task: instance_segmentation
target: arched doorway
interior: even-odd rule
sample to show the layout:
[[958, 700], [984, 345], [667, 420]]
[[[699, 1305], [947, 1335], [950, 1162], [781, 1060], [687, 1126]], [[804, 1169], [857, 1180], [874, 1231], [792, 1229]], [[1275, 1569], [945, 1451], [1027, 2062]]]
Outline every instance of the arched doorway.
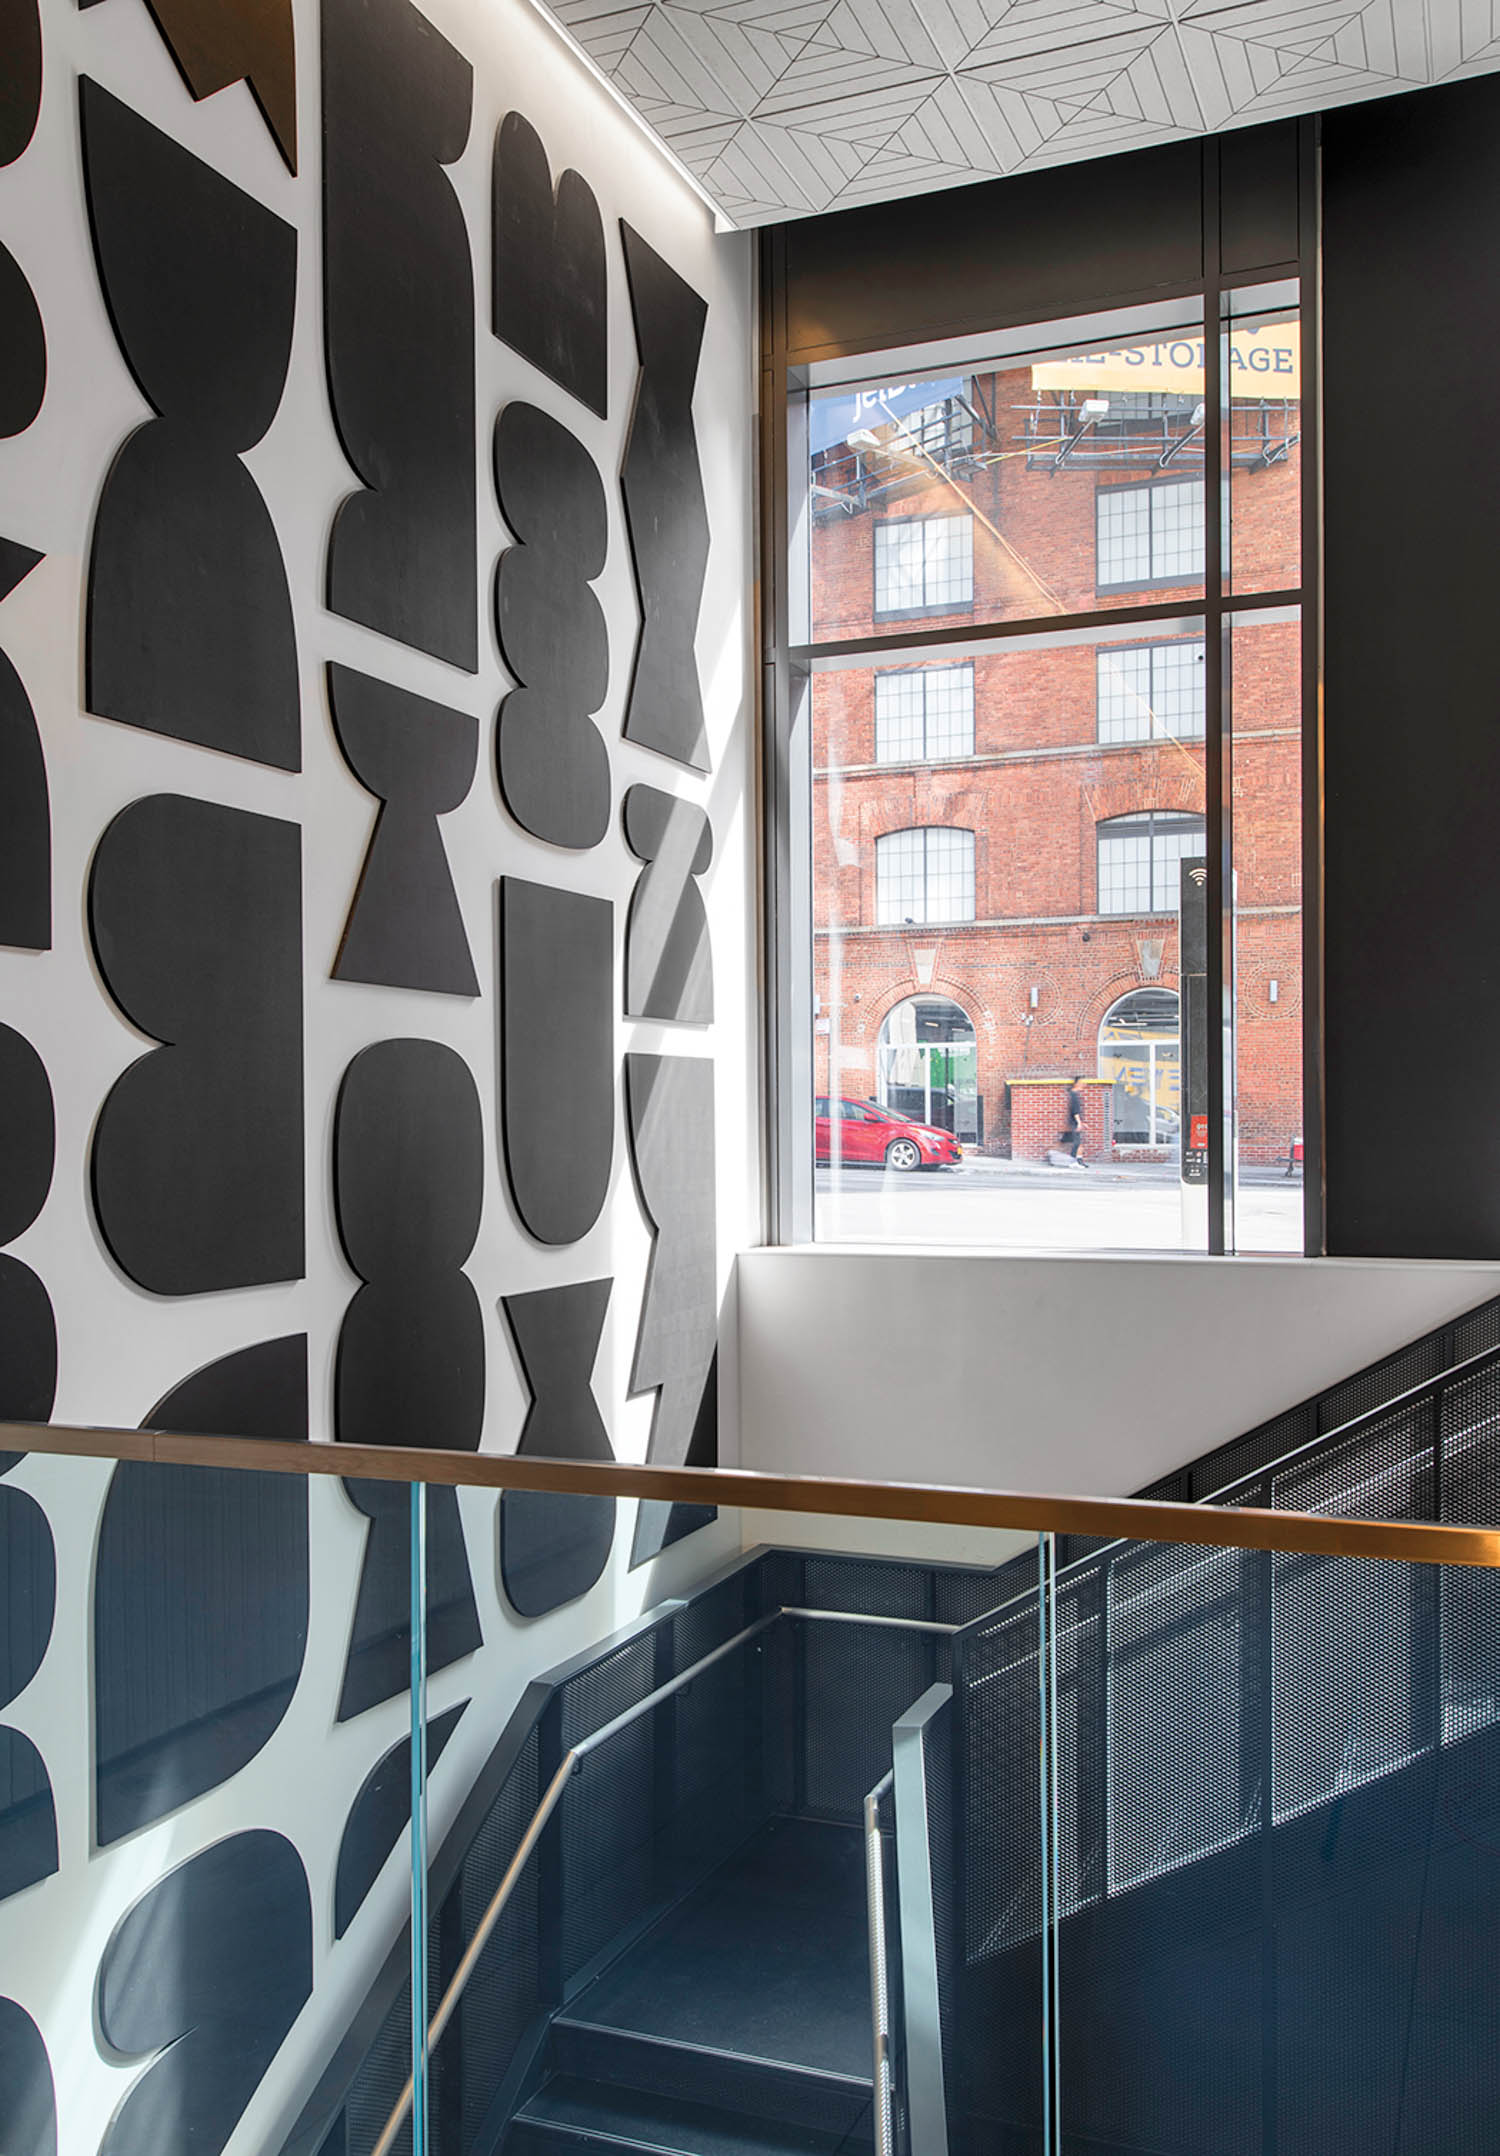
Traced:
[[905, 999], [888, 1013], [881, 1027], [877, 1051], [877, 1096], [881, 1104], [922, 1122], [951, 1131], [961, 1144], [980, 1143], [976, 1037], [973, 1024], [959, 1005], [947, 998], [927, 995]]
[[1115, 1145], [1165, 1149], [1177, 1146], [1180, 1132], [1180, 1023], [1178, 994], [1162, 988], [1140, 988], [1121, 996], [1104, 1016], [1099, 1032], [1098, 1075], [1112, 1082], [1112, 1134]]

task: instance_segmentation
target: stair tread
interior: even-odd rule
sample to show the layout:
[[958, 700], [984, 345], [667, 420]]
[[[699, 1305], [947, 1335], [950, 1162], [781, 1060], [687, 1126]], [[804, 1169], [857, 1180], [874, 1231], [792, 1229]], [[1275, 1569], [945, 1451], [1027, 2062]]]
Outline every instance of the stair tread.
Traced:
[[848, 2137], [814, 2128], [747, 2116], [700, 2103], [565, 2075], [555, 2077], [530, 2099], [517, 2117], [517, 2125], [549, 2126], [605, 2137], [638, 2147], [674, 2152], [674, 2156], [828, 2156], [848, 2146]]
[[854, 2095], [871, 2095], [872, 2073], [859, 2074], [777, 2058], [733, 2047], [643, 2031], [576, 2013], [556, 2015], [553, 2029], [582, 2037], [621, 2040], [630, 2046], [644, 2046], [668, 2055], [686, 2052], [701, 2060], [742, 2063], [794, 2078], [797, 2082], [821, 2085]]

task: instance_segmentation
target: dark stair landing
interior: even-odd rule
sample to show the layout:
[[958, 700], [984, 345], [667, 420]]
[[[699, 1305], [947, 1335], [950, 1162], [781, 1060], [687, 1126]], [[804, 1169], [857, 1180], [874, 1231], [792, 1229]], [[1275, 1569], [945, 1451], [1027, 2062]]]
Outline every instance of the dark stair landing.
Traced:
[[870, 2147], [871, 2039], [862, 1835], [857, 1828], [777, 1818], [593, 1981], [552, 2025], [548, 2079], [515, 2118], [506, 2140], [507, 2156], [575, 2156], [583, 2147], [669, 2151], [678, 2156], [827, 2156]]

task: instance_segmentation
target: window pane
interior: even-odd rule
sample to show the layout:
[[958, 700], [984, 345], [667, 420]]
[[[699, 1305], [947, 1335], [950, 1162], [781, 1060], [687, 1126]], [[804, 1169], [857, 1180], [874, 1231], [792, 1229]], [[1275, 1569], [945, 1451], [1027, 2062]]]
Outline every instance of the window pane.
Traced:
[[1230, 476], [1230, 587], [1239, 592], [1291, 590], [1300, 583], [1301, 470], [1300, 323], [1295, 312], [1234, 320], [1226, 342], [1229, 388], [1228, 468]]
[[875, 675], [875, 755], [878, 762], [957, 759], [973, 754], [973, 666], [967, 665], [882, 670]]
[[1159, 739], [1201, 739], [1204, 729], [1204, 644], [1200, 638], [1147, 647], [1101, 648], [1098, 654], [1098, 737], [1101, 742]]
[[1303, 1247], [1301, 1142], [1303, 1134], [1301, 829], [1302, 821], [1300, 695], [1301, 623], [1292, 610], [1284, 617], [1239, 616], [1229, 638], [1233, 686], [1233, 808], [1236, 1134], [1235, 1245], [1242, 1250], [1300, 1251]]
[[1054, 618], [1126, 603], [1143, 589], [1195, 599], [1202, 589], [1203, 450], [1203, 340], [1197, 331], [1149, 339], [1137, 331], [1121, 346], [1088, 353], [1040, 350], [928, 379], [819, 390], [808, 399], [807, 635], [814, 643], [869, 635], [894, 618], [928, 622]]

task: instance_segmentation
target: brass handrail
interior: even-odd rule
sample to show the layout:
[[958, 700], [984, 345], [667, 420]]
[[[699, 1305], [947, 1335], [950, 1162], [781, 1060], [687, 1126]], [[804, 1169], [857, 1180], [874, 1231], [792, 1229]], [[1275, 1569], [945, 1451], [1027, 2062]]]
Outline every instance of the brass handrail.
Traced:
[[1224, 1509], [1160, 1500], [1068, 1496], [956, 1486], [777, 1475], [735, 1468], [698, 1469], [318, 1442], [301, 1443], [30, 1423], [0, 1424], [0, 1450], [277, 1473], [594, 1496], [620, 1496], [675, 1503], [1157, 1542], [1171, 1544], [1385, 1559], [1500, 1569], [1500, 1529], [1360, 1520], [1255, 1508]]

